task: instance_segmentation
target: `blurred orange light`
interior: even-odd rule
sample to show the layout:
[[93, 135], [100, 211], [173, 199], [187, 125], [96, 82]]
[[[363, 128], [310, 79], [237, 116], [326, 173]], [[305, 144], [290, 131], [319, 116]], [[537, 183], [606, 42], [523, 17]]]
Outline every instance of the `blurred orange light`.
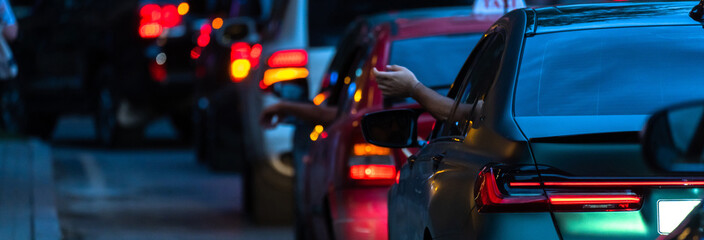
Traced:
[[326, 93], [321, 93], [317, 95], [316, 95], [313, 100], [313, 102], [315, 105], [319, 105], [323, 103], [321, 102], [324, 102], [327, 97], [325, 94]]
[[249, 73], [251, 66], [249, 60], [245, 59], [235, 59], [231, 64], [231, 75], [236, 82], [238, 82], [247, 77]]
[[162, 34], [163, 29], [162, 27], [159, 23], [153, 22], [151, 23], [144, 24], [140, 26], [139, 33], [142, 38], [153, 38], [157, 37]]
[[278, 82], [300, 79], [308, 77], [309, 73], [306, 68], [278, 68], [274, 69], [270, 69], [266, 70], [264, 74], [264, 78], [262, 81], [262, 85], [267, 87], [272, 85]]
[[187, 14], [190, 8], [189, 4], [185, 2], [183, 2], [178, 5], [178, 13], [179, 15], [183, 15]]
[[391, 152], [389, 148], [375, 146], [375, 145], [368, 143], [357, 143], [359, 144], [355, 144], [353, 148], [353, 152], [355, 156], [373, 156], [386, 155], [390, 155]]
[[213, 29], [220, 29], [223, 25], [223, 19], [218, 17], [218, 18], [213, 19], [212, 24]]

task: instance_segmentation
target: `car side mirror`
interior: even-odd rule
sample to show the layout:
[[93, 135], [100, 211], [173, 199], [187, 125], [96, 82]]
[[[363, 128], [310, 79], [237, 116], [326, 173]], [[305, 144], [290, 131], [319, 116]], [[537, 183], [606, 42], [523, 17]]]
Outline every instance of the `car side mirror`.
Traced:
[[411, 109], [397, 109], [371, 113], [366, 114], [362, 119], [361, 123], [363, 135], [366, 141], [372, 144], [384, 147], [397, 148], [416, 147], [419, 145], [417, 141], [417, 121], [420, 111]]
[[704, 101], [698, 101], [674, 106], [657, 112], [650, 117], [644, 129], [642, 140], [644, 155], [652, 165], [659, 169], [671, 172], [704, 172]]
[[233, 43], [238, 42], [245, 42], [252, 43], [260, 41], [257, 31], [256, 26], [256, 22], [252, 18], [246, 17], [238, 17], [224, 20], [221, 28], [215, 31], [215, 36], [217, 40], [221, 45], [229, 48]]

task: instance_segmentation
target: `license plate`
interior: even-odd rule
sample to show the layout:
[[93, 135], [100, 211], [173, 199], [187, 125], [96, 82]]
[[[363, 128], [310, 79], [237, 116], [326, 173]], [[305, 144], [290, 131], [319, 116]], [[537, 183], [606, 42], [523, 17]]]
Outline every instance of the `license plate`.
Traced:
[[700, 202], [702, 200], [658, 200], [658, 232], [663, 235], [668, 234], [674, 230]]

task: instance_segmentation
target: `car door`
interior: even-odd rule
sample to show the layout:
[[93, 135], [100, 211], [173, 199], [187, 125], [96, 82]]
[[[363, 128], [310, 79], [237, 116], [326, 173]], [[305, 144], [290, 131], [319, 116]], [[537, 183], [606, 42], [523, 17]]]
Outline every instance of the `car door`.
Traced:
[[451, 90], [450, 95], [455, 94], [455, 102], [449, 117], [443, 121], [438, 121], [428, 144], [415, 155], [410, 157], [408, 166], [410, 174], [410, 180], [405, 191], [409, 195], [410, 205], [420, 215], [409, 218], [417, 228], [424, 229], [428, 228], [432, 234], [435, 221], [445, 229], [452, 229], [458, 231], [465, 227], [459, 226], [471, 221], [469, 212], [473, 207], [471, 195], [474, 180], [481, 167], [490, 160], [477, 154], [463, 143], [472, 124], [474, 105], [479, 102], [496, 78], [500, 69], [500, 63], [505, 47], [505, 39], [500, 29], [494, 29], [494, 32], [488, 35], [479, 42], [476, 49], [466, 62], [454, 85], [461, 88]]

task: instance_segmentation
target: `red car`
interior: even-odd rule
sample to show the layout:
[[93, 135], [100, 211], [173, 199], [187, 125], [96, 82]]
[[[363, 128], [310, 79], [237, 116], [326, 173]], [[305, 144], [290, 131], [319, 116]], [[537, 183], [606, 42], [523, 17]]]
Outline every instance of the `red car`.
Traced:
[[[303, 164], [302, 175], [299, 185], [301, 196], [299, 207], [299, 228], [305, 232], [300, 235], [306, 239], [387, 239], [387, 193], [391, 185], [396, 181], [397, 171], [414, 149], [391, 150], [366, 143], [362, 135], [360, 121], [363, 114], [384, 109], [413, 107], [418, 104], [410, 99], [393, 99], [383, 97], [371, 72], [372, 67], [383, 70], [388, 63], [409, 67], [423, 84], [445, 95], [464, 61], [482, 35], [498, 16], [472, 16], [470, 8], [438, 8], [432, 9], [391, 13], [362, 19], [354, 23], [342, 40], [325, 80], [330, 85], [313, 103], [337, 107], [339, 117], [327, 127], [317, 126], [310, 136], [314, 142]], [[435, 120], [426, 113], [419, 121], [419, 136], [428, 136]]]

